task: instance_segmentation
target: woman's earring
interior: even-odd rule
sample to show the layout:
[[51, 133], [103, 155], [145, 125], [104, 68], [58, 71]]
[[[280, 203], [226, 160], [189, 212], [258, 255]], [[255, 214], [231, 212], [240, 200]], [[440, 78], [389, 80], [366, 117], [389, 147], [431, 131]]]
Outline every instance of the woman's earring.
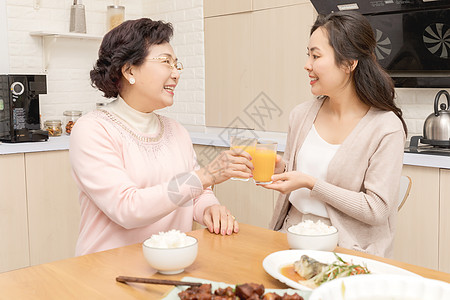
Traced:
[[136, 81], [135, 80], [132, 76], [129, 80], [129, 82], [131, 85], [135, 84]]

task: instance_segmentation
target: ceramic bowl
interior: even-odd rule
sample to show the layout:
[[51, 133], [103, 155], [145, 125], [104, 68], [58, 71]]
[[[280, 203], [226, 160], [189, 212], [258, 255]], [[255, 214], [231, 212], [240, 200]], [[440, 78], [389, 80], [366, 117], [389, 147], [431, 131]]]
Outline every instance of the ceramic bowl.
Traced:
[[450, 299], [450, 284], [445, 282], [416, 276], [400, 275], [374, 274], [358, 275], [336, 279], [323, 284], [312, 292], [309, 300], [349, 300], [366, 299], [389, 300], [411, 300], [424, 299], [443, 300]]
[[187, 236], [190, 245], [176, 248], [161, 248], [151, 247], [143, 243], [143, 252], [144, 256], [152, 268], [156, 269], [159, 273], [164, 274], [177, 274], [183, 272], [185, 268], [191, 265], [195, 260], [197, 256], [198, 250], [198, 242], [196, 238], [190, 236]]
[[287, 238], [289, 245], [291, 249], [314, 250], [328, 251], [332, 251], [336, 248], [338, 241], [338, 231], [328, 234], [312, 235], [301, 234], [292, 232], [291, 227], [289, 227], [287, 231]]

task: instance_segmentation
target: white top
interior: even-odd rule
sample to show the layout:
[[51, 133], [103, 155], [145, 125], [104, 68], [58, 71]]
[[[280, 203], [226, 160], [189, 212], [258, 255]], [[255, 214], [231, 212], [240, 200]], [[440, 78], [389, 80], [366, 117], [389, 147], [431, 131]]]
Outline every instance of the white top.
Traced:
[[117, 99], [107, 104], [104, 109], [116, 115], [129, 124], [133, 128], [143, 133], [148, 134], [155, 134], [159, 128], [159, 122], [157, 117], [154, 112], [148, 113], [144, 113], [136, 110], [130, 106], [118, 95]]
[[[320, 179], [325, 180], [329, 164], [338, 149], [339, 149], [340, 145], [331, 144], [322, 139], [313, 125], [297, 155], [296, 166], [296, 170]], [[293, 206], [303, 214], [313, 214], [321, 217], [328, 218], [328, 214], [325, 206], [323, 202], [310, 196], [310, 190], [306, 188], [301, 188], [291, 192], [289, 199]]]

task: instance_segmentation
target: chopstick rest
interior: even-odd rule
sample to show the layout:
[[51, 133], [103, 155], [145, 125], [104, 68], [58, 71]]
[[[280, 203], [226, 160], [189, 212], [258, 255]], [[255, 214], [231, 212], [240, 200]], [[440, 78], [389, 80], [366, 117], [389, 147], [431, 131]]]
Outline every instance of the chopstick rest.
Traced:
[[145, 278], [138, 277], [122, 276], [118, 276], [117, 278], [116, 276], [116, 281], [123, 283], [130, 282], [142, 283], [153, 284], [169, 285], [182, 286], [198, 286], [202, 285], [202, 283], [196, 282], [188, 282], [172, 280], [157, 279]]

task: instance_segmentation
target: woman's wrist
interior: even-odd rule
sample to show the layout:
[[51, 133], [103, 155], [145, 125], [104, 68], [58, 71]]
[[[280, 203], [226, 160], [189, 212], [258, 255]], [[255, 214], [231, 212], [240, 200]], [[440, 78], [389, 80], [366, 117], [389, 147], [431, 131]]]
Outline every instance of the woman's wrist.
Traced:
[[198, 169], [200, 170], [195, 171], [201, 182], [204, 189], [213, 185], [214, 185], [215, 181], [214, 179], [214, 175], [205, 168]]
[[308, 175], [307, 186], [308, 189], [312, 190], [314, 187], [317, 180], [316, 178]]

